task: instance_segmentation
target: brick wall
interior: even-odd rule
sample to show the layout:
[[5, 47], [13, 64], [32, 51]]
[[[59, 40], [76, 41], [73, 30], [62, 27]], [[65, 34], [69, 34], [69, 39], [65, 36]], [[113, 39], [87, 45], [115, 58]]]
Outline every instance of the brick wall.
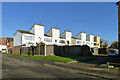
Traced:
[[0, 38], [0, 44], [3, 45], [7, 45], [7, 39], [5, 38]]
[[21, 50], [22, 46], [14, 46], [13, 49], [12, 53], [15, 54], [20, 54], [20, 48]]

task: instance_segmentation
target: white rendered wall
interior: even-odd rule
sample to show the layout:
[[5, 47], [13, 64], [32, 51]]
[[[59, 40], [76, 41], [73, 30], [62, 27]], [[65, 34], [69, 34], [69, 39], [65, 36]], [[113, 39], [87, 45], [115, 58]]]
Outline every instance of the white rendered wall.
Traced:
[[43, 42], [44, 40], [44, 26], [43, 26], [36, 24], [34, 26], [30, 31], [30, 32], [35, 34], [35, 42], [40, 43], [38, 42]]
[[[22, 37], [22, 44], [26, 44], [26, 47], [29, 47], [28, 43], [33, 43], [34, 46], [36, 43], [35, 39], [35, 35], [29, 34], [23, 34]], [[25, 36], [30, 36], [34, 37], [34, 40], [27, 40], [26, 41]]]
[[[72, 33], [67, 31], [65, 31], [65, 32], [61, 34], [61, 38], [62, 37], [68, 41], [69, 41], [69, 45], [71, 45], [71, 41]], [[67, 43], [66, 42], [66, 44], [67, 44]]]
[[[60, 30], [56, 29], [55, 30], [53, 27], [52, 32], [53, 44], [58, 44], [59, 42], [59, 40]], [[57, 40], [57, 42], [54, 41]]]
[[7, 45], [0, 45], [0, 51], [2, 51], [2, 49], [7, 49]]
[[22, 32], [21, 34], [18, 30], [14, 36], [14, 46], [18, 46], [22, 44]]
[[[52, 42], [47, 42], [45, 40], [43, 41], [46, 45], [50, 45], [54, 43]], [[52, 37], [50, 37], [44, 36], [44, 40], [45, 38], [48, 39], [52, 40]]]
[[94, 35], [89, 35], [88, 34], [87, 39], [90, 43], [90, 47], [93, 47], [94, 45]]
[[70, 46], [71, 45], [71, 41], [72, 33], [70, 32], [66, 32], [66, 40], [69, 41]]
[[86, 41], [86, 33], [80, 33], [81, 35], [81, 39], [82, 41]]

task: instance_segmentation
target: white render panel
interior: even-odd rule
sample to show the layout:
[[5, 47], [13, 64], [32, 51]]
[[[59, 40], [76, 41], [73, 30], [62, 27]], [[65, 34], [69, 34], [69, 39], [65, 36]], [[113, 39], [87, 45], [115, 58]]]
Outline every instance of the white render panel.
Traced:
[[[44, 40], [45, 41], [41, 41], [47, 45], [52, 44], [53, 44], [53, 42], [47, 42]], [[50, 39], [52, 41], [52, 37], [50, 37], [44, 36], [44, 39]]]
[[[35, 39], [35, 35], [29, 34], [24, 34], [23, 32], [22, 39], [22, 44], [26, 44], [27, 45], [29, 43], [33, 43], [34, 46], [36, 43]], [[29, 36], [34, 37], [34, 40], [27, 40], [26, 41], [25, 36]]]
[[[59, 42], [59, 40], [60, 30], [56, 29], [55, 30], [53, 27], [52, 32], [53, 44], [58, 44]], [[54, 41], [57, 40], [57, 42]]]
[[35, 35], [39, 37], [43, 37], [44, 35], [44, 26], [36, 25], [35, 26]]
[[69, 41], [70, 46], [71, 45], [71, 41], [72, 33], [70, 32], [66, 32], [66, 40]]
[[87, 38], [88, 41], [93, 42], [94, 42], [94, 35], [88, 35]]
[[81, 39], [82, 41], [86, 41], [86, 33], [80, 33], [81, 35]]
[[0, 51], [2, 51], [2, 49], [7, 49], [7, 45], [0, 45]]
[[18, 31], [17, 31], [15, 35], [14, 36], [14, 46], [18, 46], [22, 44], [22, 33]]

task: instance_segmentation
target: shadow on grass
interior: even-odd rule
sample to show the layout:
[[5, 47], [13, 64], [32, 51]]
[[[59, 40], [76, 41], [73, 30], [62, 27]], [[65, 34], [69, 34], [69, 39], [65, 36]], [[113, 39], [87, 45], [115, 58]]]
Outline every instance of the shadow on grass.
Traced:
[[66, 57], [77, 61], [77, 62], [90, 61], [97, 60], [97, 58], [93, 56], [60, 56], [62, 57]]

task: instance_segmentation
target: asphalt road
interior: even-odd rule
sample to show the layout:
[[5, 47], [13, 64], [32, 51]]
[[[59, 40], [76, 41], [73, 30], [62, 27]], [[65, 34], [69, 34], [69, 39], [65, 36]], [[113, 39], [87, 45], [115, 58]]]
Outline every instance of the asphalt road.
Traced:
[[[87, 78], [86, 79], [94, 78], [94, 79], [98, 78], [103, 80], [107, 80], [109, 79], [97, 76], [89, 75], [81, 72], [82, 69], [75, 69], [71, 67], [72, 68], [66, 67], [61, 63], [57, 63], [52, 61], [38, 60], [25, 58], [21, 58], [16, 56], [7, 55], [3, 54], [2, 57], [2, 78], [83, 78], [81, 79], [85, 78], [83, 79]], [[84, 70], [83, 71], [84, 73]]]

